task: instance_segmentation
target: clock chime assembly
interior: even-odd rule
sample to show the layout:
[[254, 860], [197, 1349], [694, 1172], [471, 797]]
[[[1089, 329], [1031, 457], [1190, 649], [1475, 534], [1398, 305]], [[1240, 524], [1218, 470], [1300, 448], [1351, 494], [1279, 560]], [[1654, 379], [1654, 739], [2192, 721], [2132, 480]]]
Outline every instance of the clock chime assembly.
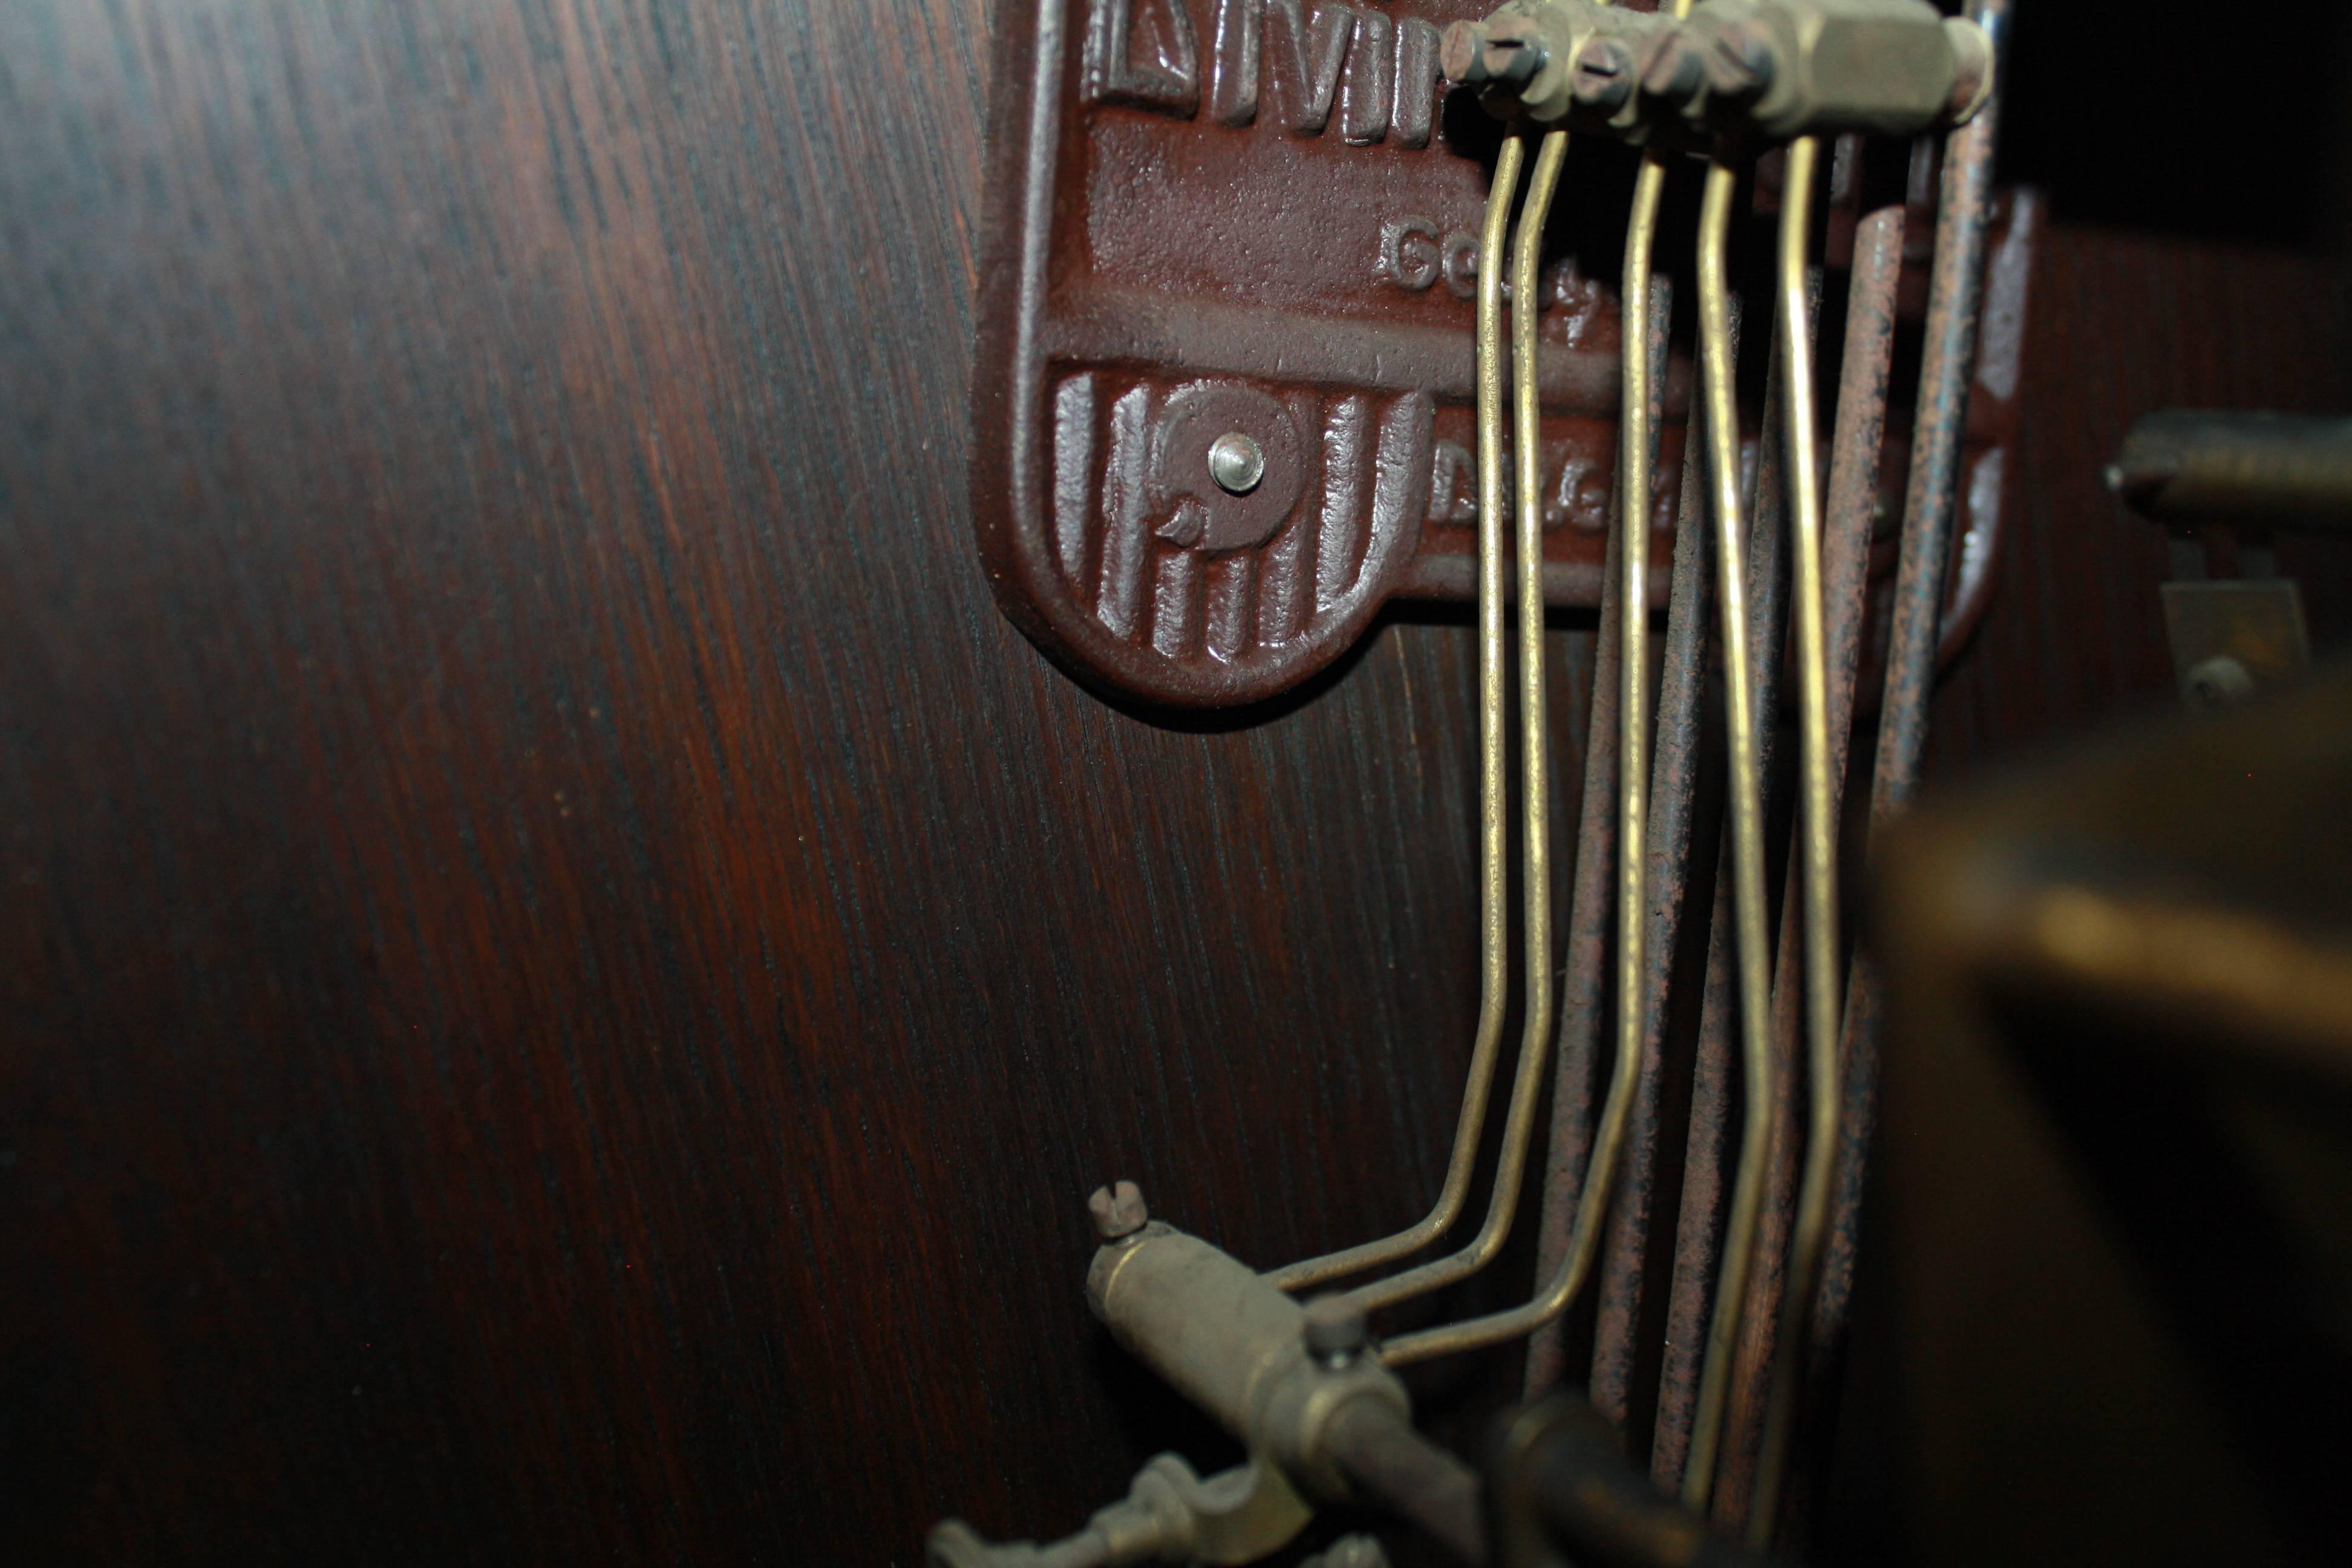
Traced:
[[[1737, 1563], [1774, 1549], [1812, 1360], [1843, 1331], [1862, 1165], [1874, 1116], [1878, 986], [1840, 922], [1840, 826], [1857, 707], [1876, 701], [1871, 831], [1913, 793], [1937, 658], [1967, 627], [1997, 528], [2034, 206], [1990, 187], [2005, 0], [1948, 17], [1922, 0], [1682, 0], [1651, 11], [1580, 0], [1516, 0], [1485, 15], [1273, 0], [1030, 0], [1002, 14], [972, 477], [979, 548], [1007, 614], [1080, 679], [1158, 704], [1233, 707], [1279, 695], [1334, 663], [1391, 599], [1474, 600], [1478, 663], [1482, 995], [1447, 1173], [1425, 1218], [1396, 1235], [1264, 1269], [1152, 1216], [1130, 1182], [1098, 1190], [1087, 1299], [1118, 1342], [1244, 1445], [1246, 1463], [1209, 1478], [1164, 1455], [1079, 1531], [1050, 1544], [992, 1544], [955, 1520], [930, 1536], [939, 1568], [1092, 1568], [1147, 1563], [1247, 1563], [1285, 1549], [1327, 1503], [1386, 1510], [1470, 1562]], [[1524, 1342], [1533, 1393], [1566, 1383], [1561, 1320], [1598, 1292], [1590, 1395], [1538, 1402], [1508, 1424], [1494, 1484], [1414, 1429], [1402, 1367]], [[1721, 792], [1722, 834], [1680, 1215], [1652, 1214], [1664, 1019], [1704, 784]], [[1590, 733], [1564, 941], [1555, 939], [1546, 613], [1598, 609]], [[1668, 1225], [1674, 1258], [1652, 1454], [1637, 1464], [1617, 1447], [1634, 1357], [1624, 1300]], [[1486, 1270], [1531, 1212], [1539, 1245], [1533, 1294], [1503, 1311], [1391, 1331], [1383, 1314]], [[1768, 753], [1785, 706], [1797, 742], [1784, 914], [1772, 920]], [[1513, 1011], [1519, 1026], [1485, 1213], [1462, 1240], [1502, 1068]], [[1769, 289], [1738, 289], [1734, 228], [1753, 211], [1770, 220]], [[1744, 407], [1737, 360], [1742, 320], [1769, 328], [1760, 410]], [[1614, 279], [1585, 275], [1599, 245], [1561, 252], [1558, 222], [1623, 236]], [[1696, 274], [1696, 354], [1675, 349], [1675, 278]], [[1377, 1543], [1350, 1536], [1325, 1562], [1378, 1562]], [[1529, 1169], [1561, 1173], [1528, 1202]]]

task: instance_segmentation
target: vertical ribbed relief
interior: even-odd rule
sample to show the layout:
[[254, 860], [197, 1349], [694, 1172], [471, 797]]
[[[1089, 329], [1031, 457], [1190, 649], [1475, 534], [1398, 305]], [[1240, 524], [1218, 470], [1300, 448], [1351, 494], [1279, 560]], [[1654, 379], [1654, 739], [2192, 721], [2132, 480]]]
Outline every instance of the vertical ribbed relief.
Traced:
[[1103, 626], [1118, 637], [1129, 637], [1138, 629], [1146, 574], [1150, 563], [1150, 541], [1147, 532], [1150, 388], [1139, 385], [1120, 397], [1111, 410], [1108, 458], [1102, 491], [1106, 530], [1095, 613]]
[[1092, 374], [1069, 376], [1055, 390], [1053, 504], [1055, 552], [1065, 580], [1076, 586], [1087, 582], [1094, 493], [1096, 383]]

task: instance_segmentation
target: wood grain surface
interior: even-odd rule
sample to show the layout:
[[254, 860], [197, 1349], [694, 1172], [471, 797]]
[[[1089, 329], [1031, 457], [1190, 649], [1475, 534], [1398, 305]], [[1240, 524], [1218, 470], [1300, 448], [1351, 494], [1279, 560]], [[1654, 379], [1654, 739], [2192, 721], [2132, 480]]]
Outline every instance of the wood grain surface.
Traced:
[[[20, 0], [0, 8], [0, 1535], [13, 1562], [911, 1563], [940, 1513], [1010, 1536], [1071, 1530], [1158, 1448], [1215, 1447], [1108, 1345], [1082, 1306], [1087, 1187], [1132, 1175], [1166, 1215], [1265, 1263], [1405, 1222], [1435, 1190], [1475, 1005], [1471, 645], [1458, 621], [1393, 622], [1313, 691], [1275, 711], [1183, 723], [1105, 705], [1050, 666], [999, 617], [973, 560], [962, 497], [987, 10], [974, 0], [806, 7], [793, 0]], [[2153, 542], [2083, 488], [2138, 398], [2322, 403], [2338, 395], [2294, 291], [2312, 263], [2089, 235], [2058, 225], [2037, 288], [2022, 504], [2000, 600], [1944, 701], [1948, 771], [2163, 689]], [[1581, 634], [1560, 633], [1559, 777], [1580, 777]], [[1444, 1373], [1433, 1404], [1470, 1413], [1516, 1380], [1501, 1360]], [[2326, 637], [2351, 614], [2339, 582], [2314, 603]], [[1451, 1310], [1509, 1291], [1524, 1258]]]

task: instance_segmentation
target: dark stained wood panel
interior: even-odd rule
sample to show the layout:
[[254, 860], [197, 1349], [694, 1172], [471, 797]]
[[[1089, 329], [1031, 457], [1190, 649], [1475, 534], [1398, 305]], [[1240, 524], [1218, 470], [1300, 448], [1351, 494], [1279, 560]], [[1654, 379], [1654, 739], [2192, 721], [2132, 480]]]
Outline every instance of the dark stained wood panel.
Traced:
[[1266, 1260], [1402, 1222], [1434, 1186], [1475, 1005], [1467, 643], [1445, 626], [1391, 631], [1314, 700], [1254, 723], [1168, 729], [1107, 707], [1050, 668], [999, 617], [973, 561], [961, 492], [984, 16], [977, 7], [37, 2], [0, 16], [0, 614], [8, 1023], [0, 1050], [0, 1507], [24, 1559], [912, 1563], [930, 1519], [954, 1510], [1006, 1533], [1071, 1529], [1170, 1433], [1121, 1409], [1080, 1297], [1089, 1185], [1132, 1174], [1167, 1212]]
[[[1169, 1216], [1265, 1261], [1403, 1224], [1435, 1188], [1475, 1005], [1469, 641], [1458, 620], [1392, 623], [1318, 688], [1273, 712], [1178, 721], [1104, 705], [1048, 665], [999, 617], [972, 557], [962, 492], [986, 9], [939, 0], [808, 8], [793, 0], [22, 0], [0, 14], [0, 1531], [22, 1561], [916, 1563], [922, 1530], [950, 1510], [1003, 1535], [1071, 1529], [1154, 1449], [1202, 1436], [1105, 1345], [1080, 1302], [1088, 1186], [1130, 1174]], [[2082, 235], [2059, 226], [2038, 288], [2021, 498], [2000, 601], [1943, 701], [1953, 772], [2162, 686], [2147, 535], [2078, 529], [2085, 486], [2143, 384], [2175, 400], [2325, 402], [2287, 263]], [[1584, 651], [1562, 633], [1558, 777], [1573, 793]], [[1507, 1359], [1448, 1373], [1431, 1392], [1467, 1412], [1512, 1379]], [[2164, 290], [2189, 289], [2245, 321], [2167, 312]]]
[[[2344, 329], [2330, 268], [2308, 254], [2220, 239], [2162, 237], [2059, 221], [2046, 234], [2032, 282], [2021, 395], [2023, 425], [1992, 606], [1937, 700], [1928, 772], [1947, 779], [1982, 770], [2123, 714], [2179, 702], [2159, 601], [2159, 585], [2172, 574], [2166, 535], [2106, 492], [2100, 473], [2136, 418], [2161, 408], [2259, 409], [2338, 416], [2352, 408], [2352, 391], [2338, 353]], [[2315, 651], [2323, 656], [2352, 647], [2352, 543], [2283, 534], [2276, 542], [2280, 570], [2300, 583]], [[2239, 570], [2230, 531], [2212, 530], [2205, 544], [2217, 574]]]

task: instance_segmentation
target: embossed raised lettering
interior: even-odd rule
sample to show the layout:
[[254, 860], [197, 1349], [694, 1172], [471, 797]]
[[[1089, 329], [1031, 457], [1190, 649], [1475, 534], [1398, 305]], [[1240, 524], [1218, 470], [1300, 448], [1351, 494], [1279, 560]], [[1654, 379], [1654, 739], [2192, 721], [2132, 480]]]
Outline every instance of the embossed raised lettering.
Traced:
[[1568, 312], [1563, 331], [1566, 342], [1571, 346], [1580, 345], [1595, 323], [1600, 320], [1606, 298], [1600, 284], [1580, 275], [1570, 259], [1558, 262], [1549, 273], [1545, 307], [1557, 304]]
[[1236, 127], [1247, 125], [1255, 118], [1258, 107], [1264, 0], [1217, 0], [1213, 19], [1210, 107], [1211, 116], [1220, 123]]
[[1442, 245], [1442, 270], [1449, 289], [1459, 299], [1467, 300], [1475, 298], [1477, 284], [1479, 240], [1476, 235], [1457, 231], [1446, 236]]
[[1110, 445], [1102, 498], [1106, 525], [1096, 606], [1097, 618], [1110, 633], [1124, 637], [1134, 632], [1139, 615], [1143, 576], [1148, 562], [1146, 471], [1150, 442], [1148, 425], [1151, 398], [1149, 386], [1136, 386], [1116, 400], [1110, 414]]
[[1392, 44], [1394, 25], [1385, 16], [1370, 11], [1358, 12], [1340, 91], [1340, 123], [1342, 139], [1352, 146], [1377, 143], [1388, 133], [1393, 94], [1395, 58]]
[[1057, 552], [1065, 574], [1073, 584], [1085, 582], [1087, 574], [1087, 538], [1095, 450], [1096, 385], [1093, 374], [1080, 374], [1065, 379], [1056, 390], [1054, 456], [1054, 504]]
[[1470, 525], [1477, 521], [1475, 461], [1469, 449], [1457, 442], [1439, 440], [1433, 447], [1432, 482], [1427, 521], [1435, 524], [1454, 526]]
[[1307, 0], [1214, 0], [1208, 110], [1217, 122], [1236, 128], [1255, 122], [1267, 98], [1271, 123], [1294, 134], [1319, 134], [1337, 108], [1342, 139], [1358, 146], [1390, 142], [1412, 149], [1430, 145], [1439, 96], [1439, 30], [1418, 19], [1393, 20], [1381, 13], [1334, 3], [1308, 6]]
[[1370, 416], [1370, 400], [1360, 395], [1343, 397], [1328, 408], [1324, 437], [1325, 486], [1318, 542], [1315, 603], [1318, 611], [1329, 609], [1354, 581], [1364, 540], [1363, 511], [1368, 476]]
[[1304, 135], [1323, 131], [1334, 103], [1344, 62], [1355, 27], [1356, 14], [1345, 5], [1330, 5], [1315, 6], [1310, 18], [1302, 18], [1302, 0], [1263, 0], [1267, 62], [1274, 117], [1281, 128]]
[[1411, 292], [1425, 292], [1438, 279], [1440, 266], [1440, 231], [1433, 219], [1419, 216], [1406, 216], [1382, 225], [1379, 274]]
[[1544, 510], [1544, 527], [1548, 532], [1567, 524], [1587, 531], [1603, 531], [1607, 526], [1610, 497], [1606, 487], [1592, 481], [1599, 465], [1571, 446], [1563, 450], [1556, 480], [1549, 489]]
[[[1198, 53], [1194, 33], [1184, 0], [1092, 0], [1082, 66], [1082, 97], [1087, 103], [1128, 103], [1190, 118], [1197, 111], [1199, 99]], [[1137, 43], [1148, 44], [1150, 63], [1136, 63]], [[1143, 10], [1139, 28], [1138, 6]]]
[[1395, 74], [1389, 141], [1401, 147], [1414, 148], [1427, 147], [1432, 136], [1443, 73], [1439, 63], [1440, 32], [1432, 23], [1409, 17], [1396, 24]]

